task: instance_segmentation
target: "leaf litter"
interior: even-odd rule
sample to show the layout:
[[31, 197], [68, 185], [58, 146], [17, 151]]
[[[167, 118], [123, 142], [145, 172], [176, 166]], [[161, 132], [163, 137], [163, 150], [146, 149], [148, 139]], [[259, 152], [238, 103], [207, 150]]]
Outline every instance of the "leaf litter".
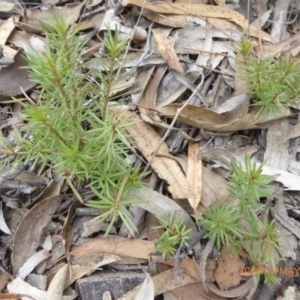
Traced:
[[[16, 299], [76, 299], [74, 284], [78, 278], [99, 272], [100, 267], [106, 270], [117, 268], [141, 271], [142, 266], [147, 269], [144, 283], [125, 294], [121, 299], [149, 299], [162, 294], [184, 299], [226, 299], [246, 296], [253, 297], [257, 285], [255, 274], [246, 279], [241, 276], [243, 264], [237, 256], [225, 253], [225, 247], [217, 257], [218, 268], [214, 259], [199, 262], [201, 251], [199, 240], [192, 245], [194, 261], [184, 252], [176, 253], [170, 261], [162, 261], [156, 252], [152, 224], [158, 224], [154, 217], [165, 217], [173, 213], [190, 231], [190, 242], [199, 233], [191, 214], [200, 215], [217, 199], [222, 202], [228, 201], [227, 185], [232, 161], [242, 161], [245, 155], [251, 156], [253, 162], [267, 161], [263, 168], [263, 174], [275, 175], [279, 191], [277, 204], [270, 207], [269, 217], [276, 221], [278, 228], [282, 227], [281, 238], [290, 240], [290, 247], [281, 246], [286, 257], [296, 258], [295, 251], [297, 244], [290, 237], [300, 239], [298, 220], [289, 211], [296, 212], [300, 202], [299, 192], [300, 182], [298, 105], [279, 113], [261, 117], [250, 103], [253, 98], [241, 76], [239, 66], [235, 61], [234, 43], [247, 33], [257, 44], [256, 53], [262, 57], [278, 56], [288, 53], [299, 60], [299, 20], [297, 2], [275, 1], [273, 11], [259, 5], [254, 1], [247, 16], [245, 2], [239, 0], [227, 5], [225, 1], [175, 2], [153, 2], [141, 0], [122, 0], [115, 6], [97, 1], [82, 1], [74, 5], [57, 0], [38, 2], [34, 10], [31, 4], [2, 1], [0, 5], [0, 66], [1, 131], [6, 143], [13, 143], [15, 136], [13, 124], [20, 126], [20, 107], [5, 102], [26, 93], [33, 99], [38, 99], [38, 86], [28, 76], [25, 66], [24, 53], [32, 46], [34, 34], [43, 43], [39, 21], [48, 20], [43, 11], [48, 4], [47, 14], [53, 17], [57, 5], [61, 7], [60, 13], [69, 24], [78, 23], [82, 25], [82, 37], [88, 40], [83, 58], [88, 60], [86, 68], [95, 68], [92, 57], [102, 47], [96, 33], [105, 36], [108, 27], [117, 28], [131, 39], [124, 68], [130, 68], [133, 74], [130, 81], [126, 79], [115, 89], [114, 96], [126, 91], [130, 97], [125, 115], [136, 124], [127, 129], [133, 140], [132, 151], [141, 164], [149, 164], [150, 170], [158, 175], [154, 187], [129, 191], [128, 200], [135, 200], [144, 213], [145, 222], [140, 222], [139, 231], [135, 239], [119, 235], [120, 221], [116, 222], [110, 237], [102, 237], [107, 226], [87, 227], [91, 219], [99, 214], [98, 209], [79, 211], [81, 204], [67, 187], [64, 177], [52, 170], [32, 170], [27, 166], [17, 174], [0, 173], [1, 212], [0, 216], [2, 273], [0, 298], [16, 295]], [[48, 275], [47, 289], [42, 290], [26, 282], [30, 275]], [[202, 283], [201, 272], [205, 273], [206, 283]], [[202, 247], [207, 243], [200, 237]], [[158, 235], [164, 232], [156, 229]], [[232, 271], [234, 276], [226, 277]]]

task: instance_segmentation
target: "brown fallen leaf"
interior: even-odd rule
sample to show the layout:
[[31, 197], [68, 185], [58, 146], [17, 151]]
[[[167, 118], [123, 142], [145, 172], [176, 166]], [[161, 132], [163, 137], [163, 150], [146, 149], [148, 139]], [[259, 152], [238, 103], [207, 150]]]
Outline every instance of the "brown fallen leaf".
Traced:
[[195, 195], [196, 196], [192, 198], [188, 198], [190, 204], [194, 210], [196, 210], [201, 200], [202, 192], [202, 162], [199, 158], [198, 160], [198, 155], [200, 148], [198, 143], [196, 142], [189, 142], [188, 149], [188, 160], [187, 175], [187, 179]]
[[241, 273], [245, 265], [240, 259], [237, 253], [233, 253], [227, 245], [222, 247], [221, 254], [218, 259], [218, 266], [215, 272], [215, 278], [218, 284], [220, 289], [227, 290], [232, 287], [239, 285], [241, 280]]
[[65, 6], [58, 10], [55, 6], [49, 7], [46, 15], [43, 10], [24, 10], [23, 23], [18, 27], [23, 30], [30, 33], [42, 33], [42, 28], [41, 21], [46, 22], [51, 18], [54, 18], [57, 13], [62, 17], [64, 17], [67, 24], [70, 25], [76, 22], [80, 15], [82, 9], [87, 1], [85, 0], [81, 3], [73, 3]]
[[103, 300], [112, 300], [111, 295], [109, 291], [105, 291], [103, 295]]
[[[159, 156], [154, 157], [152, 161], [151, 166], [161, 179], [166, 180], [169, 185], [168, 188], [174, 198], [179, 199], [194, 197], [194, 194], [190, 187], [188, 182], [183, 172], [175, 159], [164, 157], [161, 155], [170, 156], [167, 144], [163, 143], [158, 152]], [[158, 147], [160, 143], [161, 138], [157, 132], [148, 124], [142, 121], [140, 117], [135, 114], [125, 111], [124, 112], [124, 116], [128, 123], [132, 123], [134, 124], [127, 129], [128, 132], [134, 140], [138, 148], [149, 162]]]
[[[46, 300], [47, 292], [32, 286], [18, 277], [17, 276], [14, 280], [9, 283], [8, 282], [7, 288], [10, 293], [13, 293], [21, 295], [26, 299], [31, 299]], [[76, 294], [68, 296], [63, 296], [62, 300], [72, 300], [78, 297], [78, 296], [79, 295]], [[51, 298], [54, 299], [56, 298]]]
[[154, 298], [154, 285], [153, 281], [151, 277], [147, 272], [145, 278], [145, 279], [142, 285], [135, 298], [135, 300], [153, 300]]
[[158, 46], [158, 48], [162, 56], [166, 61], [170, 69], [172, 69], [176, 71], [181, 74], [184, 74], [184, 71], [181, 66], [177, 55], [172, 44], [168, 39], [158, 28], [155, 28], [151, 30]]
[[165, 18], [167, 17], [163, 15], [147, 9], [145, 9], [143, 13], [144, 16], [148, 19], [156, 23], [156, 24], [160, 24], [166, 26], [174, 28], [186, 27], [190, 27], [193, 25], [189, 23], [187, 18], [186, 16], [178, 15], [168, 15], [168, 18]]
[[14, 58], [15, 62], [11, 65], [7, 67], [0, 70], [0, 102], [22, 94], [20, 87], [26, 92], [30, 90], [36, 86], [36, 83], [29, 79], [28, 71], [20, 68], [28, 65], [23, 57], [23, 51], [19, 51]]
[[69, 238], [70, 226], [72, 219], [75, 213], [76, 208], [81, 206], [82, 204], [79, 200], [75, 200], [69, 208], [68, 214], [66, 218], [65, 219], [62, 232], [63, 242], [65, 255], [69, 263], [69, 251], [71, 239]]
[[47, 198], [42, 201], [35, 206], [28, 212], [20, 223], [15, 234], [13, 245], [12, 256], [12, 261], [13, 273], [16, 274], [22, 266], [27, 260], [30, 257], [35, 253], [39, 245], [40, 241], [40, 236], [43, 234], [42, 229], [50, 222], [52, 215], [64, 197], [64, 195], [59, 195], [53, 197]]
[[47, 290], [46, 299], [47, 300], [52, 300], [54, 299], [59, 300], [63, 300], [63, 296], [64, 286], [68, 273], [68, 264], [64, 264], [55, 275], [50, 284]]
[[115, 255], [132, 257], [148, 259], [149, 257], [149, 253], [155, 253], [155, 246], [153, 242], [145, 241], [145, 240], [122, 238], [124, 237], [111, 237], [107, 238], [94, 239], [86, 243], [76, 247], [70, 252], [71, 256], [81, 255], [85, 253], [100, 253], [100, 254], [104, 253], [115, 254]]
[[[75, 258], [75, 259], [71, 261], [72, 265], [69, 265], [69, 272], [67, 278], [65, 282], [64, 289], [66, 289], [78, 279], [83, 277], [97, 270], [102, 266], [121, 260], [121, 258], [115, 255], [107, 254], [101, 254], [100, 258], [98, 253], [94, 255], [89, 253], [84, 253], [83, 255], [79, 255], [73, 258]], [[81, 264], [74, 264], [76, 263], [80, 262], [79, 263]]]
[[[253, 111], [231, 122], [224, 116], [217, 113], [211, 110], [198, 106], [191, 105], [187, 105], [181, 112], [178, 117], [178, 121], [191, 126], [198, 128], [202, 128], [209, 131], [224, 132], [232, 132], [240, 130], [268, 128], [271, 124], [270, 121], [290, 115], [290, 112], [284, 112], [281, 116], [277, 115], [268, 115], [261, 118], [257, 116], [257, 112]], [[174, 104], [163, 107], [157, 108], [158, 111], [165, 116], [170, 118], [174, 118], [176, 114], [178, 109], [182, 107], [182, 104]]]
[[16, 25], [15, 24], [14, 22], [18, 22], [20, 18], [19, 16], [13, 16], [11, 17], [5, 21], [1, 21], [3, 22], [0, 28], [0, 45], [5, 45], [7, 40], [11, 34], [14, 30]]
[[210, 5], [198, 4], [175, 3], [166, 3], [160, 2], [158, 3], [146, 2], [143, 0], [122, 0], [121, 2], [123, 6], [135, 5], [159, 13], [169, 14], [186, 15], [191, 15], [200, 16], [204, 18], [208, 17], [225, 19], [233, 22], [242, 27], [243, 30], [246, 30], [248, 26], [248, 22], [245, 17], [241, 14], [233, 10], [222, 7]]
[[[162, 65], [155, 68], [150, 79], [149, 80], [147, 85], [140, 99], [136, 104], [138, 106], [141, 113], [141, 116], [144, 120], [143, 116], [146, 115], [152, 119], [156, 119], [158, 122], [162, 122], [159, 117], [157, 113], [155, 111], [155, 104], [158, 88], [164, 75], [167, 70], [167, 65]], [[149, 121], [148, 119], [145, 121]]]
[[[197, 283], [192, 283], [184, 286], [178, 287], [173, 289], [170, 293], [176, 296], [176, 299], [182, 299], [186, 300], [190, 299], [195, 300], [205, 300], [209, 299], [218, 300], [225, 300], [225, 298], [216, 295], [212, 292], [206, 289], [202, 283], [200, 282], [195, 282]], [[170, 262], [170, 266], [174, 266], [174, 261], [168, 261], [168, 262], [157, 264], [157, 268], [158, 272], [163, 272], [168, 271], [170, 267], [165, 264], [166, 263]], [[193, 271], [197, 274], [196, 266], [195, 262], [190, 259], [185, 259], [183, 262], [191, 261], [191, 267], [195, 270]], [[182, 264], [181, 267], [185, 272], [189, 272], [186, 268], [187, 264]], [[213, 281], [213, 274], [211, 271], [211, 276], [208, 277], [210, 281]], [[200, 281], [199, 277], [195, 278]]]
[[[171, 269], [166, 271], [152, 277], [154, 285], [155, 295], [156, 296], [168, 291], [170, 291], [178, 287], [197, 282], [197, 280], [192, 277], [184, 272], [183, 270], [178, 277], [179, 278], [175, 278], [175, 268]], [[140, 285], [135, 288], [117, 300], [134, 300], [136, 296], [142, 285]]]
[[300, 136], [300, 123], [299, 123], [295, 125], [286, 136], [285, 138], [285, 142], [289, 140], [290, 139], [295, 138]]
[[[191, 237], [198, 232], [194, 222], [189, 214], [179, 205], [173, 200], [147, 187], [143, 187], [138, 189], [132, 189], [126, 196], [123, 200], [133, 200], [139, 202], [139, 206], [144, 209], [150, 212], [156, 216], [163, 218], [173, 213], [176, 218], [182, 221], [185, 226], [190, 229], [188, 236]], [[199, 250], [197, 244], [194, 249], [195, 249], [195, 253]]]
[[203, 167], [203, 177], [202, 175], [203, 181], [203, 186], [202, 191], [201, 202], [197, 209], [197, 211], [202, 211], [209, 207], [213, 202], [217, 199], [221, 202], [225, 201], [228, 197], [229, 195], [227, 187], [228, 182], [221, 176], [220, 175], [205, 167]]
[[[223, 116], [209, 109], [202, 107], [188, 104], [181, 112], [177, 120], [188, 125], [209, 130], [217, 126], [222, 126], [229, 124], [228, 120]], [[170, 105], [158, 108], [158, 111], [162, 114], [167, 117], [173, 118], [176, 114], [178, 109], [182, 108], [182, 104], [170, 104]]]
[[24, 279], [32, 272], [35, 267], [43, 261], [50, 257], [52, 255], [45, 249], [43, 249], [41, 250], [30, 257], [19, 270], [18, 272], [18, 276], [23, 279]]
[[207, 283], [208, 288], [216, 294], [227, 298], [242, 298], [249, 293], [249, 292], [253, 285], [254, 279], [255, 276], [252, 276], [247, 282], [236, 288], [232, 288], [231, 290], [226, 291], [220, 290], [217, 286], [212, 283]]

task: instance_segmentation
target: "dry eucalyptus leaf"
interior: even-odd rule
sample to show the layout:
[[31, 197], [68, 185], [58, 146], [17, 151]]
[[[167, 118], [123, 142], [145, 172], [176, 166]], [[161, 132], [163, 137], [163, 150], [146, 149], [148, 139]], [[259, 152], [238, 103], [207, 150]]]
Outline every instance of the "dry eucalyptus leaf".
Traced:
[[103, 300], [112, 300], [111, 295], [109, 291], [105, 291], [103, 295]]
[[[121, 258], [115, 255], [107, 254], [103, 254], [103, 252], [99, 258], [99, 254], [94, 255], [89, 253], [86, 253], [81, 256], [76, 256], [75, 255], [74, 260], [71, 261], [72, 265], [70, 265], [69, 271], [69, 275], [67, 278], [65, 282], [64, 289], [66, 289], [78, 279], [90, 274], [97, 270], [102, 266], [110, 264], [117, 261], [121, 260]], [[75, 264], [78, 263], [80, 264]]]
[[26, 92], [30, 90], [36, 86], [36, 83], [29, 79], [28, 71], [20, 68], [27, 66], [27, 64], [23, 57], [23, 52], [19, 51], [14, 59], [15, 63], [7, 67], [0, 70], [0, 101], [6, 100], [17, 96], [22, 94], [20, 87]]
[[50, 257], [51, 255], [47, 250], [43, 249], [42, 250], [32, 255], [24, 264], [19, 270], [18, 272], [18, 276], [22, 279], [24, 279], [32, 272], [35, 267], [43, 261]]
[[[167, 145], [163, 143], [158, 152], [159, 156], [155, 156], [152, 161], [151, 166], [162, 180], [166, 180], [169, 185], [168, 188], [172, 195], [176, 199], [183, 199], [195, 196], [189, 185], [185, 176], [176, 160], [171, 159]], [[124, 111], [124, 118], [130, 123], [135, 123], [127, 129], [128, 132], [134, 140], [138, 148], [149, 162], [160, 143], [161, 138], [157, 132], [149, 125], [141, 120], [141, 118], [135, 114]], [[165, 153], [167, 157], [163, 157]]]
[[295, 138], [300, 136], [300, 123], [297, 124], [291, 129], [287, 135], [286, 134], [285, 141], [286, 141], [290, 139]]
[[215, 278], [221, 290], [222, 289], [227, 290], [232, 287], [236, 286], [240, 283], [242, 276], [240, 275], [245, 265], [240, 259], [237, 253], [232, 253], [231, 248], [230, 250], [226, 245], [222, 247], [221, 254], [218, 259], [218, 266], [215, 272]]
[[172, 44], [164, 34], [157, 28], [153, 29], [152, 28], [152, 32], [156, 41], [159, 50], [162, 56], [166, 61], [170, 69], [172, 69], [176, 71], [181, 74], [184, 74], [184, 71], [181, 66], [177, 55]]
[[282, 170], [287, 171], [289, 163], [289, 160], [295, 155], [289, 151], [289, 142], [282, 138], [288, 135], [290, 131], [290, 126], [288, 118], [278, 120], [274, 121], [268, 129], [267, 134], [266, 132], [267, 137], [266, 150], [264, 154], [264, 160], [268, 166], [277, 168]]
[[224, 115], [227, 119], [230, 122], [247, 114], [248, 112], [250, 103], [251, 95], [247, 93], [238, 93], [238, 96], [233, 97], [224, 103], [214, 110], [216, 113]]
[[[178, 121], [194, 127], [207, 129], [208, 130], [212, 130], [215, 126], [219, 126], [228, 124], [228, 120], [223, 116], [209, 109], [204, 108], [199, 106], [191, 105], [187, 105], [181, 112], [178, 117]], [[168, 117], [175, 117], [177, 110], [181, 108], [183, 104], [172, 104], [167, 106], [158, 108], [159, 112]]]
[[[170, 269], [170, 270], [160, 273], [152, 278], [153, 280], [155, 292], [155, 296], [174, 289], [175, 288], [189, 284], [197, 282], [197, 280], [192, 277], [184, 272], [185, 271], [181, 272], [177, 279], [176, 277], [175, 279], [175, 272], [176, 272], [175, 268]], [[141, 284], [117, 300], [134, 300], [138, 292], [142, 285], [143, 284]]]
[[207, 208], [217, 199], [221, 202], [223, 202], [227, 199], [229, 194], [227, 186], [228, 182], [221, 176], [209, 169], [205, 167], [203, 167], [203, 172], [202, 179], [203, 177], [202, 189], [202, 193], [201, 202], [198, 208], [198, 210], [202, 211]]
[[[180, 267], [185, 270], [188, 274], [196, 279], [200, 282], [201, 280], [198, 273], [198, 267], [196, 262], [192, 259], [187, 257], [188, 258], [183, 259]], [[175, 261], [173, 260], [169, 260], [163, 263], [166, 264], [170, 266], [175, 267]], [[206, 279], [210, 281], [212, 281], [214, 280], [212, 276], [207, 272], [206, 275]]]
[[143, 16], [144, 16], [148, 19], [158, 24], [173, 28], [182, 27], [189, 27], [193, 26], [192, 24], [188, 22], [188, 20], [186, 16], [178, 15], [168, 15], [168, 18], [167, 18], [163, 15], [147, 9], [146, 8], [143, 12]]
[[0, 4], [0, 12], [10, 12], [15, 8], [17, 7], [17, 4], [6, 1], [1, 1]]
[[63, 300], [63, 294], [65, 282], [67, 278], [68, 272], [68, 264], [66, 264], [62, 266], [51, 281], [49, 286], [47, 290], [46, 300], [52, 300], [54, 299], [59, 300]]
[[227, 298], [239, 298], [241, 299], [249, 293], [253, 285], [254, 280], [255, 276], [252, 276], [251, 278], [247, 280], [247, 282], [243, 284], [236, 288], [233, 288], [227, 291], [222, 290], [218, 289], [218, 288], [215, 284], [208, 282], [206, 284], [211, 291], [220, 296]]
[[299, 191], [300, 189], [300, 176], [299, 176], [295, 174], [272, 167], [265, 165], [264, 164], [262, 174], [267, 175], [272, 175], [276, 177], [276, 181], [281, 182], [283, 185], [285, 190], [292, 190]]
[[137, 189], [133, 189], [126, 195], [125, 199], [139, 201], [139, 206], [150, 212], [156, 216], [165, 217], [174, 213], [175, 217], [181, 220], [185, 224], [187, 228], [191, 229], [189, 236], [198, 233], [197, 229], [193, 221], [188, 213], [181, 207], [175, 202], [169, 198], [149, 188], [144, 187]]
[[139, 290], [134, 300], [153, 300], [154, 298], [154, 285], [153, 281], [151, 277], [147, 272], [144, 281]]
[[[46, 299], [47, 295], [47, 292], [32, 286], [26, 282], [24, 281], [19, 277], [15, 278], [12, 282], [8, 283], [7, 288], [10, 293], [15, 293], [21, 295], [23, 300], [30, 300], [34, 299], [43, 300], [48, 300]], [[72, 300], [78, 297], [77, 293], [76, 295], [64, 296], [60, 299], [64, 300]], [[55, 300], [59, 300], [57, 297]], [[28, 296], [30, 297], [25, 297]]]
[[155, 111], [155, 104], [158, 88], [164, 75], [167, 70], [167, 65], [165, 64], [166, 65], [162, 65], [155, 68], [152, 76], [149, 80], [147, 86], [144, 91], [138, 103], [139, 109], [141, 113], [141, 117], [145, 120], [144, 118], [145, 114], [148, 118], [147, 121], [150, 122], [149, 118], [158, 120], [157, 121], [157, 122], [162, 123], [162, 122], [159, 117]]
[[77, 200], [73, 202], [69, 208], [68, 214], [66, 218], [65, 219], [62, 232], [63, 242], [65, 255], [67, 260], [69, 261], [69, 251], [71, 239], [69, 236], [71, 226], [71, 222], [75, 212], [76, 208], [77, 208], [82, 205], [80, 201], [78, 200]]
[[101, 254], [104, 253], [115, 254], [115, 255], [132, 257], [148, 259], [149, 257], [149, 253], [155, 253], [155, 246], [153, 242], [145, 241], [145, 240], [122, 238], [124, 237], [112, 237], [110, 238], [102, 238], [94, 239], [86, 243], [79, 246], [74, 247], [74, 248], [70, 253], [71, 256], [77, 256], [81, 255], [85, 253], [97, 253]]
[[198, 155], [200, 148], [198, 143], [190, 142], [189, 141], [188, 150], [188, 158], [187, 175], [187, 179], [195, 195], [196, 196], [192, 198], [188, 198], [190, 204], [194, 210], [196, 210], [201, 200], [202, 192], [202, 162], [199, 158], [198, 160]]
[[14, 21], [18, 22], [19, 21], [19, 17], [17, 16], [12, 16], [7, 20], [2, 23], [0, 27], [0, 45], [5, 45], [7, 40], [12, 32], [13, 32], [15, 28], [15, 24]]
[[12, 233], [8, 226], [7, 226], [6, 222], [4, 218], [2, 206], [2, 202], [0, 205], [0, 230], [5, 233], [11, 235]]
[[207, 148], [201, 149], [198, 155], [198, 159], [200, 159], [208, 162], [212, 161], [216, 162], [220, 162], [226, 166], [227, 166], [230, 171], [231, 167], [232, 162], [236, 162], [236, 160], [233, 154], [227, 150], [223, 148], [218, 148], [215, 147], [211, 148]]
[[[268, 128], [271, 120], [278, 119], [279, 115], [270, 115], [262, 117], [261, 118], [257, 116], [257, 112], [253, 111], [231, 122], [224, 116], [220, 115], [213, 111], [199, 106], [187, 105], [181, 112], [178, 117], [178, 121], [191, 126], [198, 128], [202, 128], [206, 130], [212, 131], [223, 132], [232, 132], [240, 130]], [[158, 108], [158, 111], [165, 116], [170, 118], [174, 118], [176, 114], [178, 109], [182, 107], [182, 104], [174, 104]], [[291, 114], [285, 111], [280, 117], [281, 117]]]
[[215, 18], [225, 19], [235, 23], [240, 26], [245, 31], [248, 27], [248, 22], [243, 15], [235, 11], [222, 7], [215, 6], [211, 5], [195, 4], [191, 4], [187, 5], [184, 3], [175, 3], [157, 2], [159, 3], [146, 2], [143, 0], [122, 0], [121, 2], [123, 6], [135, 5], [158, 13], [167, 14], [187, 15], [200, 16], [204, 19], [208, 17]]
[[28, 212], [20, 223], [15, 234], [12, 252], [12, 261], [13, 273], [16, 274], [22, 266], [27, 260], [30, 257], [35, 253], [39, 245], [40, 239], [42, 232], [43, 228], [50, 222], [52, 215], [55, 211], [64, 197], [64, 195], [60, 195], [48, 198], [47, 198], [42, 201], [35, 206]]

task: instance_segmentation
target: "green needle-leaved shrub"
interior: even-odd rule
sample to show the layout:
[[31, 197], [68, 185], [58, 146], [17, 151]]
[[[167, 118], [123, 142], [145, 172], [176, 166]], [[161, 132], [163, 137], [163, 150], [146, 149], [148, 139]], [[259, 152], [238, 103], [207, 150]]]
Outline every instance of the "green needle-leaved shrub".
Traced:
[[239, 55], [238, 63], [240, 64], [242, 72], [242, 76], [247, 83], [249, 88], [249, 93], [253, 93], [256, 97], [254, 101], [254, 105], [260, 107], [258, 114], [263, 115], [270, 113], [274, 114], [286, 109], [290, 106], [296, 105], [300, 103], [300, 87], [299, 83], [300, 79], [300, 65], [299, 60], [288, 54], [284, 54], [278, 57], [271, 56], [266, 58], [257, 57], [254, 51], [254, 45], [249, 40], [245, 38], [238, 43], [237, 51]]
[[[106, 37], [103, 42], [107, 54], [99, 58], [98, 62], [101, 71], [90, 71], [84, 68], [84, 62], [81, 55], [86, 43], [80, 36], [80, 27], [76, 25], [69, 26], [64, 19], [57, 14], [53, 20], [42, 24], [46, 38], [45, 47], [45, 52], [41, 53], [32, 49], [26, 57], [28, 64], [27, 68], [31, 78], [38, 84], [38, 93], [39, 98], [36, 102], [28, 97], [22, 100], [17, 100], [23, 107], [22, 116], [23, 125], [15, 129], [15, 145], [7, 147], [5, 154], [9, 153], [14, 157], [13, 166], [22, 163], [29, 163], [34, 166], [39, 165], [41, 171], [48, 166], [65, 176], [70, 186], [79, 199], [83, 201], [75, 186], [84, 183], [89, 185], [97, 196], [97, 200], [91, 200], [85, 204], [103, 209], [104, 216], [97, 217], [102, 221], [109, 217], [113, 222], [119, 215], [132, 232], [134, 228], [126, 209], [127, 203], [122, 202], [123, 195], [130, 189], [140, 185], [140, 176], [138, 170], [132, 170], [125, 160], [129, 147], [126, 130], [130, 125], [116, 109], [110, 110], [109, 105], [115, 84], [122, 79], [122, 75], [114, 76], [119, 56], [126, 46], [128, 41], [118, 41], [118, 30], [112, 31], [108, 29]], [[11, 157], [7, 157], [6, 163], [11, 164]]]
[[[252, 164], [250, 158], [246, 156], [244, 164], [232, 163], [232, 175], [229, 182], [229, 189], [230, 197], [238, 200], [238, 204], [230, 202], [221, 203], [217, 200], [204, 212], [203, 217], [194, 216], [200, 226], [207, 231], [205, 238], [211, 238], [214, 242], [216, 247], [220, 249], [223, 245], [227, 245], [242, 256], [247, 257], [255, 267], [259, 266], [261, 270], [265, 270], [266, 273], [265, 280], [269, 282], [277, 281], [274, 273], [268, 271], [271, 267], [274, 271], [276, 267], [275, 259], [277, 256], [276, 252], [281, 256], [280, 250], [278, 246], [279, 236], [273, 221], [260, 220], [256, 213], [263, 205], [259, 203], [260, 198], [273, 197], [275, 196], [268, 191], [268, 183], [274, 180], [274, 176], [261, 175], [263, 165]], [[168, 259], [175, 254], [180, 245], [187, 245], [189, 229], [184, 226], [180, 220], [175, 220], [173, 215], [169, 218], [159, 219], [161, 225], [159, 227], [164, 229], [164, 233], [161, 238], [155, 241], [156, 245], [156, 250], [162, 253], [163, 259]]]
[[[268, 191], [268, 183], [274, 180], [274, 176], [261, 175], [263, 165], [258, 166], [251, 163], [250, 157], [245, 157], [245, 164], [232, 163], [232, 175], [229, 182], [229, 188], [230, 196], [238, 200], [238, 204], [227, 202], [221, 204], [217, 199], [213, 205], [204, 212], [203, 218], [196, 217], [199, 221], [199, 225], [208, 231], [205, 237], [212, 238], [219, 249], [224, 244], [228, 245], [241, 255], [249, 259], [251, 263], [267, 271], [271, 268], [275, 271], [276, 265], [276, 257], [282, 256], [278, 245], [280, 237], [274, 224], [274, 221], [260, 220], [255, 212], [263, 208], [259, 202], [260, 198], [271, 197], [275, 196]], [[270, 282], [276, 280], [276, 276], [269, 275], [264, 278]]]

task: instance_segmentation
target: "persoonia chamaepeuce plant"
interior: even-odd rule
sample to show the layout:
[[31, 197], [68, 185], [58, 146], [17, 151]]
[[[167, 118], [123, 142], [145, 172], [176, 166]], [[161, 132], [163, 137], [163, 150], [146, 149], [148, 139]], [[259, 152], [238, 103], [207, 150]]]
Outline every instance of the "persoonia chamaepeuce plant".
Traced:
[[262, 198], [274, 198], [273, 194], [269, 192], [270, 188], [268, 184], [274, 180], [274, 176], [262, 175], [263, 164], [260, 165], [252, 164], [249, 157], [245, 157], [244, 163], [232, 163], [232, 175], [229, 181], [229, 193], [231, 198], [238, 199], [238, 203], [225, 202], [221, 203], [217, 200], [204, 212], [203, 217], [194, 216], [199, 220], [199, 225], [207, 230], [206, 238], [212, 238], [215, 244], [218, 249], [225, 244], [242, 256], [246, 257], [256, 268], [265, 269], [265, 280], [271, 282], [277, 280], [276, 274], [269, 270], [276, 270], [276, 260], [279, 256], [283, 260], [282, 254], [278, 245], [280, 237], [274, 224], [274, 221], [260, 220], [256, 213], [262, 208], [262, 204], [258, 202]]
[[[5, 157], [6, 165], [14, 166], [23, 163], [30, 163], [33, 167], [39, 165], [40, 170], [49, 167], [64, 175], [73, 191], [82, 202], [83, 200], [74, 185], [89, 184], [98, 199], [85, 202], [86, 205], [103, 210], [101, 215], [95, 219], [101, 221], [107, 218], [111, 220], [111, 226], [119, 215], [133, 234], [135, 228], [126, 209], [128, 202], [123, 201], [123, 197], [132, 187], [141, 186], [139, 171], [130, 167], [125, 159], [130, 146], [127, 140], [126, 129], [130, 126], [122, 114], [109, 109], [109, 102], [112, 98], [113, 91], [115, 84], [123, 78], [121, 74], [115, 77], [116, 69], [121, 63], [118, 58], [127, 45], [127, 40], [119, 41], [118, 30], [107, 30], [106, 36], [102, 41], [105, 48], [104, 54], [97, 59], [101, 71], [91, 71], [85, 68], [81, 55], [86, 43], [80, 36], [80, 26], [67, 24], [64, 17], [57, 15], [46, 23], [41, 23], [46, 38], [45, 49], [42, 53], [32, 49], [27, 55], [28, 69], [31, 79], [38, 84], [38, 93], [39, 99], [35, 102], [26, 95], [26, 99], [13, 100], [22, 104], [23, 110], [21, 116], [23, 124], [15, 128], [15, 140], [13, 146], [7, 145], [2, 154], [12, 154]], [[111, 229], [109, 225], [107, 232]]]
[[156, 229], [164, 229], [164, 232], [159, 239], [155, 240], [156, 250], [162, 254], [163, 261], [164, 260], [168, 259], [175, 254], [178, 247], [183, 246], [188, 246], [187, 241], [189, 238], [189, 233], [192, 229], [187, 229], [182, 220], [176, 218], [174, 213], [164, 218], [157, 217], [161, 225], [153, 227]]
[[254, 44], [244, 37], [239, 42], [237, 46], [237, 52], [239, 56], [238, 62], [241, 68], [241, 77], [247, 82], [249, 89], [248, 93], [253, 93], [256, 97], [253, 105], [260, 107], [258, 115], [264, 115], [268, 113], [272, 113], [274, 114], [288, 108], [290, 106], [296, 105], [300, 103], [300, 87], [299, 83], [300, 79], [300, 61], [288, 54], [284, 54], [277, 57], [272, 56], [265, 58], [261, 58], [256, 55], [254, 51]]

